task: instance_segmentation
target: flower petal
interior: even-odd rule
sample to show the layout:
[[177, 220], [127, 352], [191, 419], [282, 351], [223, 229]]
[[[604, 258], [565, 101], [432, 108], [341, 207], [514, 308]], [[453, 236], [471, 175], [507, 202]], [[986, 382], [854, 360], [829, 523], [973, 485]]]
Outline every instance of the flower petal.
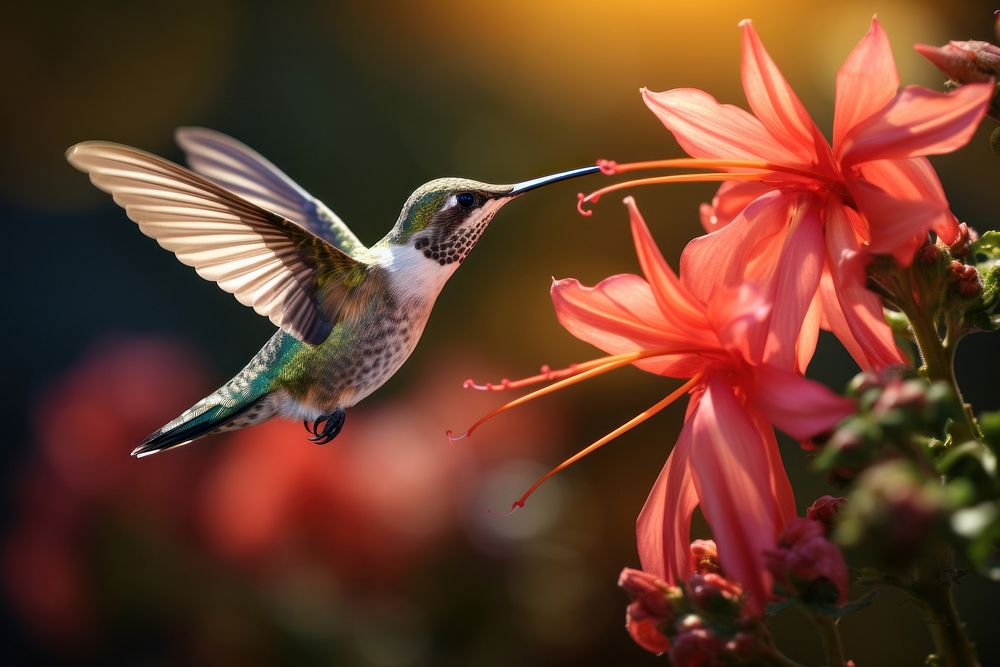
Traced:
[[[707, 304], [718, 289], [732, 291], [748, 278], [757, 283], [765, 282], [774, 268], [774, 262], [784, 241], [784, 232], [789, 214], [789, 208], [795, 198], [776, 190], [760, 196], [744, 209], [732, 223], [717, 231], [691, 240], [682, 253], [680, 264], [681, 279], [695, 297]], [[756, 264], [752, 263], [755, 258], [762, 259]]]
[[643, 88], [641, 93], [646, 104], [672, 134], [685, 152], [693, 157], [703, 158], [759, 160], [784, 164], [801, 162], [797, 154], [776, 141], [753, 115], [733, 105], [721, 104], [712, 96], [698, 89], [684, 88], [655, 93]]
[[[681, 432], [679, 438], [651, 490], [636, 523], [638, 551], [642, 570], [656, 575], [674, 585], [686, 580], [690, 573], [690, 529], [693, 512], [698, 503], [694, 482], [689, 469], [689, 460], [691, 445], [691, 429], [688, 421]], [[692, 398], [692, 405], [696, 402], [697, 398]]]
[[825, 260], [824, 236], [819, 208], [814, 198], [805, 196], [798, 198], [792, 209], [790, 227], [779, 257], [774, 278], [769, 287], [769, 300], [772, 305], [768, 329], [768, 337], [762, 356], [750, 361], [764, 361], [790, 370], [796, 368], [800, 362], [797, 349], [807, 312], [816, 296]]
[[778, 445], [772, 425], [759, 414], [751, 411], [750, 415], [755, 425], [761, 441], [766, 444], [767, 462], [770, 472], [769, 481], [774, 502], [774, 506], [779, 525], [784, 526], [789, 521], [797, 516], [796, 504], [794, 493], [779, 451]]
[[797, 96], [765, 49], [750, 20], [744, 20], [739, 23], [743, 33], [741, 75], [744, 91], [752, 111], [775, 141], [796, 155], [796, 162], [808, 164], [818, 163], [829, 164], [829, 147]]
[[754, 384], [749, 398], [755, 408], [771, 423], [794, 438], [804, 440], [830, 430], [840, 421], [856, 411], [854, 402], [834, 393], [824, 386], [799, 374], [767, 364], [753, 368]]
[[751, 181], [728, 181], [721, 184], [711, 202], [702, 204], [699, 209], [702, 225], [706, 232], [713, 232], [727, 225], [754, 200], [769, 191], [774, 190], [773, 186]]
[[[687, 351], [695, 345], [712, 344], [704, 339], [692, 341], [687, 331], [678, 329], [665, 318], [648, 284], [639, 275], [621, 274], [607, 278], [594, 287], [582, 286], [575, 278], [554, 281], [550, 292], [558, 320], [572, 335], [611, 354], [617, 354], [673, 346]], [[678, 357], [658, 357], [643, 360], [634, 364], [647, 372], [688, 378], [703, 365], [702, 361], [686, 355]]]
[[767, 453], [768, 443], [762, 440], [756, 425], [735, 395], [735, 388], [728, 381], [716, 376], [708, 380], [704, 394], [689, 419], [692, 432], [690, 459], [702, 512], [711, 528], [719, 550], [720, 562], [727, 575], [744, 585], [749, 613], [761, 613], [770, 596], [771, 580], [763, 564], [763, 551], [774, 547], [781, 527], [770, 480], [771, 472]]
[[709, 303], [709, 317], [718, 335], [723, 348], [737, 359], [760, 360], [767, 339], [768, 327], [771, 311], [771, 304], [754, 284], [748, 282], [727, 291], [717, 291]]
[[912, 259], [914, 250], [926, 237], [928, 231], [932, 230], [947, 243], [953, 242], [958, 236], [958, 225], [936, 173], [925, 157], [906, 160], [880, 160], [863, 163], [856, 168], [861, 178], [848, 180], [848, 188], [869, 223], [871, 251], [876, 253], [893, 254], [903, 266], [908, 266]]
[[833, 144], [836, 150], [845, 136], [853, 127], [875, 114], [893, 99], [899, 86], [899, 77], [886, 33], [873, 16], [869, 31], [854, 49], [839, 70], [837, 76]]
[[950, 93], [943, 93], [916, 86], [907, 86], [884, 108], [846, 134], [839, 148], [841, 161], [845, 166], [880, 159], [899, 159], [947, 153], [967, 144], [985, 113], [996, 88], [992, 82], [967, 84]]
[[634, 243], [639, 263], [665, 318], [673, 322], [676, 328], [689, 331], [694, 336], [700, 335], [709, 326], [703, 304], [697, 301], [679, 279], [664, 259], [632, 197], [627, 197], [624, 201], [628, 210]]
[[[796, 347], [797, 362], [796, 369], [799, 373], [804, 373], [812, 360], [818, 341], [819, 331], [822, 326], [823, 317], [822, 300], [817, 285], [817, 291], [804, 320]], [[822, 284], [822, 274], [820, 282]]]
[[877, 296], [866, 288], [865, 256], [861, 253], [851, 216], [858, 215], [847, 207], [831, 205], [826, 208], [826, 229], [828, 264], [830, 280], [821, 282], [821, 294], [824, 304], [824, 315], [831, 329], [863, 370], [879, 369], [896, 364], [906, 364], [905, 357], [896, 345], [890, 327], [885, 321], [881, 302]]

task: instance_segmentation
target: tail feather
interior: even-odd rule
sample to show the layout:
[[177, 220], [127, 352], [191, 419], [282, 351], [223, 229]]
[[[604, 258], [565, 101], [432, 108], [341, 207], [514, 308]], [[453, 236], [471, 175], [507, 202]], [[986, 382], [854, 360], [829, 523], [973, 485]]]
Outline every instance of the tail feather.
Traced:
[[217, 400], [217, 393], [201, 401], [178, 417], [151, 434], [133, 451], [132, 455], [140, 458], [181, 446], [210, 433], [240, 428], [265, 421], [271, 418], [276, 412], [267, 395], [254, 397], [246, 401], [227, 405]]

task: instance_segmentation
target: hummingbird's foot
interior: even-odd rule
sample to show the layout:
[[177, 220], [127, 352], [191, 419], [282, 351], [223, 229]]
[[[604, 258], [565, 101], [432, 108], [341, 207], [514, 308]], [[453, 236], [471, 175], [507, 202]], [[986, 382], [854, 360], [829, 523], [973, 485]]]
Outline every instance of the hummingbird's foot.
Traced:
[[343, 409], [339, 408], [330, 414], [321, 415], [310, 424], [306, 419], [302, 422], [307, 431], [313, 435], [309, 440], [320, 445], [325, 444], [333, 440], [340, 432], [346, 420], [346, 413]]

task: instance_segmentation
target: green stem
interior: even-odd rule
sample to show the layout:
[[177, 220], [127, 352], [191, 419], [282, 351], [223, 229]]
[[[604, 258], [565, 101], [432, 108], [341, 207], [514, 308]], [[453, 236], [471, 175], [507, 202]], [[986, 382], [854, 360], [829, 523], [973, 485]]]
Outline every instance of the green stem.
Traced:
[[936, 649], [937, 664], [941, 667], [978, 667], [979, 663], [972, 644], [965, 633], [964, 626], [959, 617], [953, 594], [951, 578], [946, 574], [952, 567], [952, 555], [950, 547], [942, 544], [938, 549], [937, 557], [921, 564], [918, 569], [919, 577], [908, 589], [927, 613], [932, 635]]
[[771, 646], [771, 650], [762, 656], [766, 662], [774, 667], [805, 667], [805, 666], [789, 658], [776, 649]]
[[[920, 296], [916, 286], [918, 282], [912, 267], [897, 272], [897, 304], [907, 316], [929, 380], [933, 382], [944, 382], [950, 387], [957, 402], [957, 412], [963, 416], [950, 422], [949, 430], [953, 443], [958, 444], [971, 440], [982, 440], [982, 435], [970, 407], [965, 404], [954, 373], [954, 356], [960, 336], [958, 322], [946, 321], [944, 339], [940, 335], [938, 323], [938, 307], [919, 303]], [[937, 663], [941, 667], [978, 667], [978, 662], [972, 645], [967, 638], [955, 604], [952, 588], [953, 554], [948, 544], [930, 545], [930, 555], [918, 564], [916, 580], [906, 588], [927, 612], [936, 649]]]
[[842, 644], [836, 620], [827, 615], [817, 614], [811, 614], [812, 618], [814, 622], [819, 630], [822, 640], [827, 661], [827, 667], [844, 667], [846, 662], [843, 651]]
[[944, 340], [939, 335], [935, 315], [917, 303], [913, 296], [912, 277], [907, 269], [898, 291], [899, 304], [908, 318], [928, 379], [934, 382], [945, 382], [952, 390], [963, 418], [952, 422], [949, 429], [954, 444], [960, 444], [970, 440], [981, 439], [982, 435], [970, 408], [964, 401], [954, 373], [954, 359], [958, 340], [950, 326]]

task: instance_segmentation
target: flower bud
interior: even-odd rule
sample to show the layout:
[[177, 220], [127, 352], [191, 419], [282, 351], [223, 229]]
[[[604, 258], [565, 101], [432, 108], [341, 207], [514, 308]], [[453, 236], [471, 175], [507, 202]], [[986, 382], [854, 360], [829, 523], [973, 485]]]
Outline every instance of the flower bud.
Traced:
[[694, 540], [690, 545], [690, 552], [692, 565], [695, 572], [700, 574], [713, 573], [719, 574], [721, 571], [716, 543], [712, 540]]
[[956, 241], [948, 246], [950, 254], [954, 257], [965, 257], [971, 252], [972, 246], [978, 239], [978, 233], [973, 229], [969, 227], [965, 222], [959, 223], [959, 235]]
[[915, 49], [953, 81], [961, 83], [985, 82], [996, 76], [1000, 70], [1000, 48], [988, 42], [971, 40], [967, 41], [950, 41], [947, 45], [938, 47], [922, 44], [915, 45]]
[[652, 653], [659, 655], [670, 649], [671, 643], [662, 630], [664, 626], [662, 620], [655, 617], [644, 615], [645, 611], [640, 602], [636, 601], [627, 606], [626, 619], [626, 629], [633, 640], [642, 648]]
[[875, 415], [883, 416], [892, 411], [901, 409], [910, 412], [923, 410], [928, 404], [926, 393], [928, 386], [926, 382], [918, 379], [911, 379], [907, 380], [896, 380], [889, 383], [872, 407], [872, 411]]
[[833, 483], [840, 484], [849, 482], [875, 458], [881, 448], [882, 434], [881, 426], [869, 415], [857, 415], [840, 424], [835, 432], [816, 457], [815, 464], [819, 469], [828, 472]]
[[807, 510], [806, 515], [807, 518], [823, 525], [825, 534], [828, 536], [832, 530], [836, 515], [841, 506], [846, 502], [845, 498], [828, 495], [824, 495], [816, 500]]
[[670, 640], [664, 633], [664, 629], [672, 625], [676, 617], [673, 602], [681, 597], [680, 590], [669, 585], [654, 575], [631, 568], [625, 568], [620, 575], [618, 584], [633, 598], [626, 611], [626, 628], [631, 637], [641, 647], [658, 655], [670, 649]]
[[639, 570], [625, 567], [620, 574], [618, 584], [633, 600], [642, 604], [648, 615], [661, 617], [667, 621], [672, 621], [674, 617], [671, 600], [679, 595], [679, 590], [652, 574]]
[[918, 255], [920, 263], [930, 266], [936, 264], [941, 254], [941, 250], [937, 245], [928, 243], [921, 248]]
[[724, 647], [723, 641], [708, 628], [701, 624], [699, 618], [699, 622], [686, 623], [675, 638], [670, 651], [671, 664], [675, 667], [713, 667], [723, 664], [720, 655]]
[[965, 264], [957, 260], [953, 260], [949, 265], [948, 269], [949, 273], [949, 281], [954, 289], [963, 297], [970, 298], [978, 295], [982, 289], [982, 282], [978, 271], [975, 266]]
[[721, 615], [734, 615], [738, 612], [739, 600], [742, 594], [742, 589], [738, 584], [727, 579], [719, 574], [712, 573], [702, 574], [695, 573], [689, 580], [687, 586], [688, 598], [698, 609], [710, 614]]
[[738, 662], [750, 661], [759, 656], [762, 646], [758, 637], [750, 632], [741, 631], [735, 634], [725, 645], [726, 652], [732, 656]]
[[936, 481], [924, 481], [922, 476], [910, 462], [896, 460], [879, 464], [864, 472], [859, 478], [834, 532], [834, 536], [840, 544], [857, 552], [859, 557], [877, 567], [893, 570], [905, 569], [925, 548], [932, 531], [943, 522], [944, 491]]
[[847, 566], [839, 549], [825, 537], [825, 527], [820, 522], [796, 517], [789, 522], [780, 536], [777, 548], [765, 552], [765, 564], [775, 579], [790, 594], [809, 604], [825, 606], [846, 601], [849, 578]]

